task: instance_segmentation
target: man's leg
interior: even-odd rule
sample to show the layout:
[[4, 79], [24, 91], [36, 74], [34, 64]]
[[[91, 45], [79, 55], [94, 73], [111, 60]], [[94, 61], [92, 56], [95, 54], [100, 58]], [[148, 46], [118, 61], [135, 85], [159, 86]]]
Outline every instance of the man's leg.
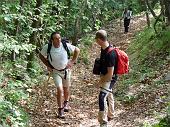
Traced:
[[106, 124], [107, 126], [107, 101], [106, 100], [108, 93], [103, 91], [100, 91], [99, 96], [99, 107], [98, 120], [100, 124], [101, 125], [105, 125]]
[[129, 32], [128, 31], [128, 27], [126, 23], [125, 29], [125, 33]]
[[63, 99], [62, 94], [63, 94], [63, 90], [62, 87], [57, 87], [57, 94], [56, 92], [57, 96], [57, 100], [58, 108], [62, 108], [63, 107], [62, 104], [63, 100], [62, 102]]
[[126, 33], [126, 20], [124, 18], [124, 33]]
[[67, 78], [63, 79], [63, 84], [64, 96], [64, 100], [63, 107], [65, 112], [68, 112], [70, 108], [69, 105], [70, 94], [70, 90], [71, 80], [70, 81], [71, 77], [71, 70], [69, 69], [65, 70], [68, 71], [66, 73], [66, 77]]
[[124, 21], [124, 25], [125, 29], [124, 33], [127, 33], [128, 31], [128, 26], [129, 28], [128, 24], [128, 20], [126, 18]]
[[70, 95], [70, 91], [69, 86], [67, 87], [63, 87], [64, 93], [64, 101], [69, 101]]
[[69, 103], [70, 94], [69, 87], [63, 87], [64, 91], [64, 103], [63, 104], [64, 112], [69, 112], [70, 108]]
[[63, 103], [63, 98], [62, 94], [63, 96], [63, 91], [62, 87], [60, 88], [61, 87], [57, 87], [57, 96], [58, 110], [58, 118], [60, 118], [64, 119], [65, 118], [64, 115], [64, 111], [62, 101]]
[[108, 120], [109, 122], [112, 118], [113, 120], [114, 114], [114, 98], [112, 93], [109, 93], [108, 98]]
[[99, 95], [99, 109], [98, 120], [100, 124], [100, 126], [107, 126], [108, 118], [107, 119], [108, 110], [107, 99], [108, 95], [111, 91], [110, 87], [111, 89], [111, 82], [109, 81], [110, 82], [106, 82], [102, 84], [101, 85], [101, 89]]
[[63, 93], [62, 80], [61, 75], [60, 77], [57, 73], [53, 73], [53, 76], [54, 82], [57, 88], [57, 94], [56, 92], [57, 97], [58, 111], [58, 118], [64, 118], [64, 112], [62, 103], [63, 101], [62, 102], [63, 98], [62, 100], [63, 96], [62, 98]]
[[[110, 92], [108, 96], [108, 121], [112, 120], [114, 116], [114, 100], [113, 93]], [[114, 76], [114, 78], [113, 76], [110, 84], [110, 87], [108, 88], [113, 89], [113, 85], [114, 86], [116, 82], [118, 77], [116, 76]]]
[[130, 19], [127, 19], [127, 33], [129, 31]]

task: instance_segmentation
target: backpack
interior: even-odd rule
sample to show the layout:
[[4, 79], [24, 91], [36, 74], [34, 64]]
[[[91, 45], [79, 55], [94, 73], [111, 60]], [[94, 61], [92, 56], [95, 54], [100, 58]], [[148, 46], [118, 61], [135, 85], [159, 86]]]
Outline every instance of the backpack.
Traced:
[[100, 75], [100, 71], [101, 65], [100, 58], [96, 58], [93, 66], [93, 74], [98, 75]]
[[[52, 46], [52, 42], [49, 41], [47, 51], [47, 55], [48, 63], [50, 64], [51, 68], [55, 68], [53, 67], [52, 66], [49, 61], [49, 56], [52, 62], [52, 58], [50, 52]], [[69, 60], [70, 58], [70, 52], [68, 48], [66, 43], [68, 43], [70, 42], [66, 39], [62, 39], [61, 41], [65, 50], [66, 50], [68, 57]]]
[[110, 47], [107, 52], [108, 53], [110, 53], [113, 49], [117, 55], [117, 67], [115, 71], [116, 71], [115, 74], [124, 74], [129, 72], [129, 62], [128, 55], [123, 51], [118, 48], [116, 48]]

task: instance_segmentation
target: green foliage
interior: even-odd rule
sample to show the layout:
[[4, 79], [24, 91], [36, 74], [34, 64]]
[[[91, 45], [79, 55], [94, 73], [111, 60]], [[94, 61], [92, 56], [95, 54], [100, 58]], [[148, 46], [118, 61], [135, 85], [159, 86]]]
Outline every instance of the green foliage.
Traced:
[[[27, 74], [25, 66], [26, 66], [26, 61], [24, 61], [19, 59], [14, 62], [6, 61], [0, 65], [3, 65], [1, 66], [0, 81], [1, 82], [0, 87], [1, 87], [0, 92], [0, 125], [7, 127], [10, 126], [18, 126], [23, 127], [28, 126], [29, 115], [24, 111], [23, 107], [28, 106], [27, 103], [28, 103], [29, 95], [27, 88], [28, 89], [32, 86], [36, 84], [38, 84], [38, 80], [40, 83], [43, 79], [40, 75], [40, 71], [42, 71], [39, 64], [34, 64], [36, 67], [35, 73], [31, 73], [34, 75], [31, 79]], [[4, 71], [7, 70], [9, 71]]]
[[81, 47], [79, 47], [81, 50], [80, 54], [80, 58], [83, 62], [84, 63], [87, 65], [88, 63], [89, 65], [89, 59], [90, 61], [89, 54], [89, 50], [91, 47], [93, 43], [93, 38], [95, 38], [90, 35], [86, 35], [88, 36], [84, 37], [80, 40], [81, 44]]
[[118, 84], [116, 88], [117, 89], [116, 93], [115, 93], [118, 100], [126, 104], [131, 104], [135, 102], [137, 100], [138, 100], [139, 95], [137, 94], [127, 92], [129, 91], [129, 87], [138, 85], [139, 81], [140, 73], [134, 72], [132, 73], [127, 74], [129, 75], [125, 75], [120, 78], [122, 79], [118, 81]]
[[38, 60], [37, 61], [33, 61], [32, 63], [33, 67], [29, 73], [30, 78], [32, 78], [40, 76], [42, 73], [42, 69], [41, 65], [37, 62]]
[[[133, 63], [130, 62], [130, 65], [132, 69], [130, 71], [130, 76], [133, 75], [135, 75], [130, 78], [133, 83], [132, 83], [130, 84], [136, 83], [135, 81], [133, 82], [133, 79], [139, 79], [140, 82], [142, 82], [148, 79], [152, 79], [157, 75], [159, 75], [157, 71], [161, 70], [163, 65], [166, 65], [166, 59], [168, 55], [169, 54], [170, 54], [169, 48], [170, 50], [170, 45], [168, 44], [168, 40], [170, 40], [169, 36], [170, 34], [169, 30], [163, 31], [162, 31], [160, 35], [155, 35], [154, 30], [152, 29], [145, 29], [145, 30], [139, 33], [131, 44], [127, 51], [130, 57], [130, 61], [133, 61]], [[154, 82], [158, 85], [160, 84], [163, 84], [163, 81], [159, 80]], [[123, 82], [126, 84], [127, 80], [126, 82]], [[135, 73], [138, 72], [137, 74]]]
[[1, 117], [0, 125], [7, 126], [13, 125], [14, 126], [19, 126], [23, 127], [28, 125], [28, 123], [27, 122], [29, 121], [26, 121], [28, 118], [28, 116], [24, 113], [22, 109], [20, 109], [16, 106], [12, 106], [10, 102], [8, 101], [1, 101], [0, 99], [0, 119]]
[[139, 33], [136, 37], [134, 41], [135, 42], [132, 42], [129, 49], [128, 50], [132, 56], [131, 59], [137, 58], [135, 59], [140, 59], [140, 60], [145, 58], [146, 55], [147, 57], [148, 50], [147, 50], [149, 43], [149, 39], [154, 36], [154, 31], [151, 29], [148, 29], [144, 30], [145, 31]]
[[145, 124], [141, 127], [169, 127], [170, 125], [168, 122], [167, 118], [166, 117], [162, 119], [161, 119], [159, 123], [152, 125], [148, 123], [143, 123]]
[[[28, 94], [26, 94], [23, 88], [23, 86], [21, 82], [15, 82], [11, 80], [9, 80], [7, 84], [4, 88], [0, 90], [0, 116], [1, 122], [0, 120], [0, 125], [7, 126], [11, 126], [11, 125], [15, 126], [19, 126], [23, 127], [27, 125], [28, 116], [20, 106], [19, 102], [28, 98]], [[19, 88], [21, 89], [18, 89]]]
[[[167, 54], [170, 53], [169, 49], [170, 47], [168, 43], [168, 40], [170, 40], [169, 35], [170, 34], [169, 30], [163, 31], [162, 32], [160, 35], [155, 35], [153, 29], [146, 29], [146, 30], [140, 33], [139, 34], [131, 45], [129, 49], [128, 48], [129, 55], [130, 53], [132, 57], [130, 59], [134, 61], [134, 60], [139, 62], [143, 64], [145, 61], [147, 67], [148, 65], [154, 63], [152, 62], [153, 60], [155, 64], [157, 63], [161, 64], [162, 60], [159, 59], [164, 59]], [[151, 56], [157, 56], [160, 58], [158, 59], [157, 59], [154, 57]], [[147, 63], [146, 59], [150, 59], [148, 61], [151, 63]], [[155, 50], [150, 50], [150, 49], [154, 49]], [[134, 63], [137, 64], [139, 63]]]
[[87, 66], [89, 63], [89, 57], [88, 50], [85, 48], [84, 47], [81, 51], [80, 58], [82, 59], [83, 63], [85, 63]]
[[34, 50], [35, 48], [35, 46], [31, 44], [20, 44], [17, 40], [16, 41], [14, 37], [10, 36], [9, 37], [6, 33], [5, 35], [1, 33], [0, 36], [0, 41], [1, 41], [0, 45], [0, 49], [1, 53], [3, 53], [4, 56], [11, 53], [13, 51], [15, 51], [16, 54], [20, 54], [18, 53], [22, 52], [28, 53]]
[[114, 9], [119, 11], [119, 14], [117, 15], [121, 16], [122, 12], [123, 12], [124, 8], [131, 7], [133, 11], [133, 14], [140, 13], [142, 11], [144, 11], [144, 1], [138, 0], [125, 0], [121, 1], [119, 0], [115, 0], [113, 6], [116, 8]]
[[[10, 54], [12, 50], [17, 53], [21, 53], [20, 51], [22, 50], [31, 52], [35, 49], [35, 45], [37, 46], [42, 46], [43, 43], [46, 42], [50, 34], [54, 31], [60, 31], [63, 36], [70, 38], [74, 38], [75, 36], [83, 34], [91, 31], [95, 29], [100, 29], [102, 24], [106, 24], [110, 20], [116, 15], [116, 17], [123, 12], [121, 9], [125, 6], [124, 3], [114, 0], [116, 1], [109, 0], [105, 1], [99, 0], [95, 0], [81, 1], [73, 0], [69, 5], [67, 1], [58, 2], [56, 1], [44, 2], [40, 9], [40, 15], [35, 15], [34, 9], [35, 5], [35, 1], [25, 2], [21, 8], [19, 5], [19, 1], [15, 2], [2, 2], [1, 6], [0, 21], [1, 26], [0, 27], [1, 31], [2, 31], [0, 39], [3, 40], [1, 46], [1, 50], [4, 46], [5, 53]], [[35, 31], [37, 36], [36, 38], [37, 42], [32, 42], [34, 45], [28, 45], [30, 35]], [[40, 22], [40, 26], [37, 28], [33, 28], [32, 23], [33, 19]], [[133, 1], [128, 2], [126, 1], [125, 5], [137, 5], [137, 0], [135, 2]], [[112, 10], [114, 6], [115, 10]], [[26, 54], [22, 52], [24, 56]], [[40, 42], [37, 41], [40, 40]], [[18, 26], [18, 31], [17, 29]]]
[[161, 119], [159, 123], [152, 126], [153, 127], [169, 127], [170, 124], [168, 123], [167, 118], [162, 118], [164, 119]]
[[[126, 81], [126, 76], [123, 77], [124, 81], [120, 82], [126, 86], [124, 90], [120, 89], [125, 92], [124, 93], [124, 98], [121, 100], [125, 100], [125, 102], [133, 102], [137, 99], [142, 95], [142, 92], [146, 92], [148, 93], [155, 89], [159, 88], [165, 85], [165, 81], [162, 79], [156, 80], [154, 79], [157, 79], [158, 75], [160, 76], [160, 70], [162, 70], [163, 66], [167, 64], [168, 60], [167, 61], [167, 56], [169, 56], [170, 52], [170, 47], [169, 43], [170, 37], [169, 38], [170, 34], [168, 27], [166, 30], [162, 31], [157, 35], [155, 34], [153, 29], [151, 27], [150, 29], [146, 29], [138, 34], [137, 33], [136, 37], [128, 49], [128, 53], [130, 57], [130, 61], [133, 61], [133, 63], [130, 63], [131, 68], [129, 76], [130, 76], [130, 81], [129, 86], [141, 85], [142, 83], [144, 86], [144, 88], [138, 92], [138, 94], [134, 96], [135, 95], [132, 96], [127, 93], [129, 87], [125, 84], [129, 81]], [[169, 110], [167, 110], [167, 116], [163, 118], [161, 116], [160, 121], [160, 122], [154, 125], [150, 124], [151, 123], [146, 122], [141, 126], [144, 127], [169, 127]], [[169, 98], [166, 96], [162, 97], [165, 98]]]
[[[2, 62], [2, 67], [6, 69], [4, 70], [9, 70], [5, 72], [5, 75], [7, 75], [15, 79], [18, 77], [22, 77], [26, 76], [26, 72], [24, 71], [26, 71], [26, 67], [25, 67], [27, 62], [22, 60], [23, 63], [21, 64], [19, 60], [14, 61], [16, 62], [6, 61], [3, 63]], [[24, 79], [23, 77], [22, 79]]]
[[141, 127], [153, 127], [148, 123], [143, 123], [145, 124]]
[[86, 35], [88, 36], [81, 38], [81, 40], [80, 40], [82, 45], [86, 47], [87, 48], [91, 48], [91, 47], [93, 43], [93, 39], [94, 37], [90, 35]]

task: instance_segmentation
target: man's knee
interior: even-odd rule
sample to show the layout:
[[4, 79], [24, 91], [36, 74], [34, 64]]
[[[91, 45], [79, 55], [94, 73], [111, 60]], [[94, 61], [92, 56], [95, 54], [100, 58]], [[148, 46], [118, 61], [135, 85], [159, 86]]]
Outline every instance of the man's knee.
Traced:
[[57, 95], [61, 95], [63, 92], [63, 88], [61, 87], [57, 87]]
[[67, 87], [63, 87], [64, 92], [69, 92], [69, 86]]

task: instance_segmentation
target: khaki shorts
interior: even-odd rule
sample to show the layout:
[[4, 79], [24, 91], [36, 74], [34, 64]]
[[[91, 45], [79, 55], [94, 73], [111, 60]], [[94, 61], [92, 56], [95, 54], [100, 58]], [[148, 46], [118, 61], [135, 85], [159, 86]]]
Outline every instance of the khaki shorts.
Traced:
[[53, 70], [53, 79], [56, 86], [57, 87], [69, 87], [71, 84], [71, 70], [69, 69], [65, 69], [67, 70], [61, 71]]

